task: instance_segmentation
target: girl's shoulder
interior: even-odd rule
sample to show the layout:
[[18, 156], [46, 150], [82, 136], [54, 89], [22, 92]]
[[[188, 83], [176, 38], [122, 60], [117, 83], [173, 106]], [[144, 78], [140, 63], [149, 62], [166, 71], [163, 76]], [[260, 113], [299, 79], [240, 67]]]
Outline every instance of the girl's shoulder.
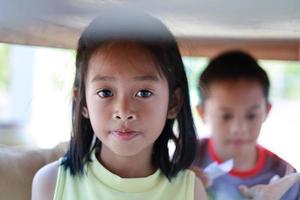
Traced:
[[57, 176], [60, 164], [60, 161], [56, 161], [46, 165], [40, 169], [38, 171], [35, 175], [33, 179], [32, 186], [32, 200], [45, 199], [43, 200], [53, 199], [55, 190]]
[[201, 180], [197, 177], [195, 178], [194, 193], [194, 200], [207, 200], [207, 194], [203, 184]]
[[[195, 171], [191, 169], [185, 169], [187, 170], [183, 170], [176, 176], [177, 178], [176, 183], [180, 182], [180, 188], [184, 188], [184, 183], [189, 183], [186, 185], [190, 185], [187, 187], [189, 188], [188, 191], [192, 193], [194, 198], [192, 199], [197, 200], [207, 200], [207, 196], [204, 185], [200, 178], [197, 177]], [[187, 199], [191, 199], [191, 197], [190, 197]], [[172, 182], [174, 183], [172, 179], [171, 184]]]

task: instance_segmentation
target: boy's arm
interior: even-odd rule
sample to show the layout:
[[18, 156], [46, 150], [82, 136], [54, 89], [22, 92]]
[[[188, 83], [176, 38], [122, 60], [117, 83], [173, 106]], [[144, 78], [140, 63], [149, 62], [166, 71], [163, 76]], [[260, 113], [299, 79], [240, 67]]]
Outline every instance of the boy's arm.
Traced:
[[59, 165], [59, 161], [55, 161], [41, 168], [35, 175], [32, 184], [32, 192], [31, 199], [34, 200], [52, 200], [54, 196], [54, 194], [56, 183], [57, 174]]
[[197, 178], [201, 181], [205, 188], [209, 187], [212, 183], [210, 181], [208, 177], [203, 170], [204, 169], [202, 169], [199, 167], [195, 166], [191, 166], [190, 168], [195, 174]]
[[278, 200], [296, 183], [300, 181], [300, 174], [298, 173], [291, 173], [269, 184], [260, 184], [249, 188], [246, 186], [240, 186], [240, 191], [242, 195], [248, 198], [256, 200]]
[[194, 193], [194, 200], [207, 200], [207, 195], [203, 185], [200, 179], [196, 176], [195, 180]]

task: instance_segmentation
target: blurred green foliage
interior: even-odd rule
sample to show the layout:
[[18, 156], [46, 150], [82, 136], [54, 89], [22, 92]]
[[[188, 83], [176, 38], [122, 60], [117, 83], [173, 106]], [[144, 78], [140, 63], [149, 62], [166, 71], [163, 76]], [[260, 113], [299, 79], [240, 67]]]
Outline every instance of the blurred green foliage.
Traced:
[[0, 90], [7, 90], [9, 79], [9, 56], [10, 50], [9, 45], [5, 44], [0, 44]]
[[[277, 98], [300, 99], [300, 62], [290, 61], [259, 60], [259, 62], [263, 68], [267, 71], [271, 81], [271, 89], [270, 98], [272, 99]], [[184, 57], [183, 59], [185, 67], [189, 82], [190, 92], [192, 99], [197, 99], [193, 101], [198, 101], [198, 78], [203, 69], [205, 68], [209, 60], [207, 58], [199, 57]], [[9, 63], [10, 45], [0, 43], [0, 90], [7, 90], [9, 83], [9, 72], [10, 70]], [[62, 80], [58, 77], [54, 77], [57, 78], [58, 85], [61, 85]], [[70, 57], [75, 57], [75, 51], [69, 51], [73, 56]], [[66, 50], [59, 50], [65, 53]]]
[[300, 98], [300, 62], [292, 61], [281, 61], [265, 60], [261, 60], [260, 63], [262, 67], [266, 70], [270, 78], [271, 82], [271, 98], [278, 98], [278, 97], [290, 99], [295, 99], [299, 100]]

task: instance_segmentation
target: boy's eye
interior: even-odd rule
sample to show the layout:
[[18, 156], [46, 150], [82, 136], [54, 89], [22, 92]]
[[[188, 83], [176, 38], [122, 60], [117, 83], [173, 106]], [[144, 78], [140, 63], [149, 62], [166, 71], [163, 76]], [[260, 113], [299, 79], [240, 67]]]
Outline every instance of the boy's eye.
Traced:
[[152, 92], [148, 90], [141, 90], [137, 92], [136, 96], [141, 97], [150, 97], [152, 94]]
[[231, 119], [232, 117], [232, 115], [228, 114], [223, 114], [222, 117], [223, 120], [227, 121]]
[[114, 96], [113, 95], [111, 91], [107, 89], [104, 89], [99, 91], [98, 90], [97, 95], [102, 98]]
[[249, 114], [245, 117], [247, 117], [247, 119], [251, 120], [255, 119], [257, 115], [255, 114]]

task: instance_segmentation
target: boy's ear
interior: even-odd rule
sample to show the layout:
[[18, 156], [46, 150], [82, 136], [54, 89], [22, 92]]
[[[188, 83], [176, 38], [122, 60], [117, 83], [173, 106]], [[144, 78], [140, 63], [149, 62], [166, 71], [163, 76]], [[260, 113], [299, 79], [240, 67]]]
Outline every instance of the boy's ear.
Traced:
[[272, 108], [272, 104], [268, 102], [267, 101], [266, 108], [266, 114], [263, 120], [264, 121], [267, 119], [268, 115]]
[[168, 119], [172, 119], [176, 118], [177, 115], [181, 108], [183, 103], [182, 94], [181, 90], [178, 88], [177, 88], [171, 98], [173, 99], [170, 99], [170, 103], [168, 111], [167, 116]]
[[[85, 118], [89, 118], [89, 114], [88, 109], [86, 106], [84, 106], [81, 113]], [[75, 100], [78, 95], [78, 88], [73, 88], [73, 95], [75, 98]]]
[[266, 110], [267, 108], [266, 112], [267, 110], [267, 115], [268, 115], [272, 108], [272, 104], [271, 103], [267, 103], [267, 107]]
[[196, 109], [200, 117], [205, 124], [205, 112], [203, 104], [198, 104], [196, 107]]

